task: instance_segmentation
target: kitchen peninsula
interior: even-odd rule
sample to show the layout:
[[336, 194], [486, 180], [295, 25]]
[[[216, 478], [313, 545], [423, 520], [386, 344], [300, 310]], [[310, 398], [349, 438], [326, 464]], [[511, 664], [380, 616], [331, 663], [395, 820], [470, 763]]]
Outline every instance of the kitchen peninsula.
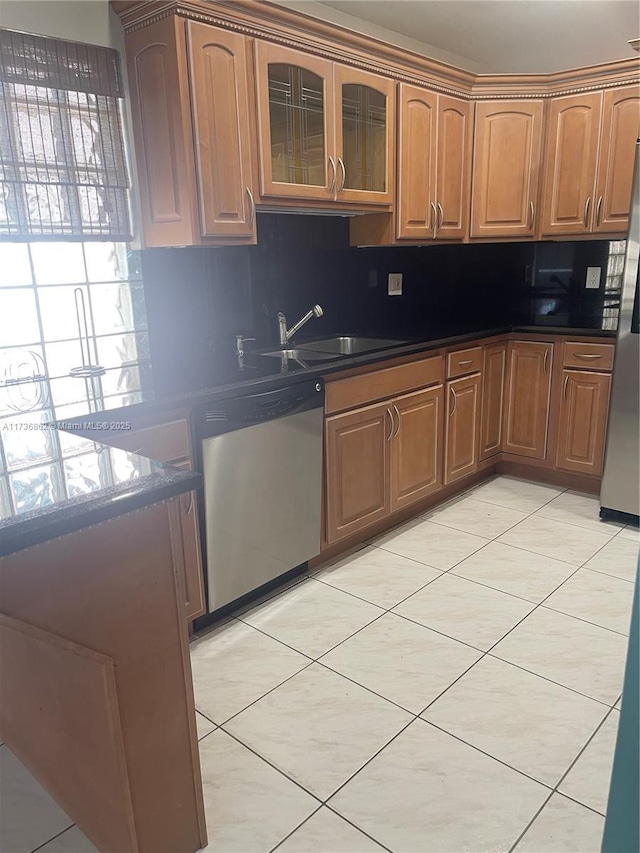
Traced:
[[67, 435], [63, 456], [64, 470], [71, 472], [79, 449], [89, 456], [97, 475], [97, 485], [85, 479], [85, 493], [76, 479], [67, 499], [0, 520], [0, 691], [4, 697], [0, 712], [0, 736], [49, 791], [100, 850], [195, 851], [206, 843], [184, 599], [184, 556], [178, 504], [179, 496], [197, 487], [200, 477], [130, 453]]

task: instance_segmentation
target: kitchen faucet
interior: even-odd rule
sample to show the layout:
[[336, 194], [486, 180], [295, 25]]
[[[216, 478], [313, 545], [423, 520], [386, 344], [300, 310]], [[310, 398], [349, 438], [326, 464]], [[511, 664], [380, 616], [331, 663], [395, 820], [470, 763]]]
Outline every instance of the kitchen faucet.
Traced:
[[286, 345], [301, 327], [309, 321], [313, 317], [321, 317], [323, 314], [323, 310], [320, 305], [316, 304], [296, 323], [287, 331], [287, 321], [284, 313], [280, 312], [277, 314], [279, 329], [280, 345]]

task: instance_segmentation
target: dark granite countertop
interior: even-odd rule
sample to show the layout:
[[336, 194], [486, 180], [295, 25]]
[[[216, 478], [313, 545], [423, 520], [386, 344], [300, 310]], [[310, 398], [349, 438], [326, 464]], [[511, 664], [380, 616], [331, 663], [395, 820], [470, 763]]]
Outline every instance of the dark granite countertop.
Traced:
[[39, 505], [38, 495], [42, 489], [50, 489], [49, 484], [35, 476], [29, 484], [32, 494], [33, 509], [25, 508], [0, 520], [0, 557], [44, 542], [197, 488], [201, 482], [201, 475], [150, 460], [141, 456], [67, 434], [60, 455], [60, 476], [65, 482], [57, 485], [60, 497], [50, 494], [48, 505]]

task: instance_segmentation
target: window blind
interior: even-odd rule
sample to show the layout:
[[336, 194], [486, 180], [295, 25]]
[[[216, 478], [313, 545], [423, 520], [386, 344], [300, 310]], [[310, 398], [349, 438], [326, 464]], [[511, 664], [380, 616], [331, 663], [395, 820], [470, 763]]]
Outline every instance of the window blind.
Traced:
[[36, 36], [0, 28], [0, 240], [67, 239], [127, 240], [131, 238], [127, 191], [129, 187], [119, 102], [123, 95], [118, 53], [113, 49]]

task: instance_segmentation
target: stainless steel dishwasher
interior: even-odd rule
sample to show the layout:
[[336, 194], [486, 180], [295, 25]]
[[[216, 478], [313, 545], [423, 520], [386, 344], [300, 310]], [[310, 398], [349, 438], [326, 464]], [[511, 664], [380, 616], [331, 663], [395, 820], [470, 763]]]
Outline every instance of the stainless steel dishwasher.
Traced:
[[214, 612], [258, 589], [317, 555], [320, 550], [324, 387], [322, 381], [312, 380], [263, 393], [235, 397], [204, 407], [198, 412], [196, 428], [201, 441], [204, 488], [205, 572], [209, 613]]

